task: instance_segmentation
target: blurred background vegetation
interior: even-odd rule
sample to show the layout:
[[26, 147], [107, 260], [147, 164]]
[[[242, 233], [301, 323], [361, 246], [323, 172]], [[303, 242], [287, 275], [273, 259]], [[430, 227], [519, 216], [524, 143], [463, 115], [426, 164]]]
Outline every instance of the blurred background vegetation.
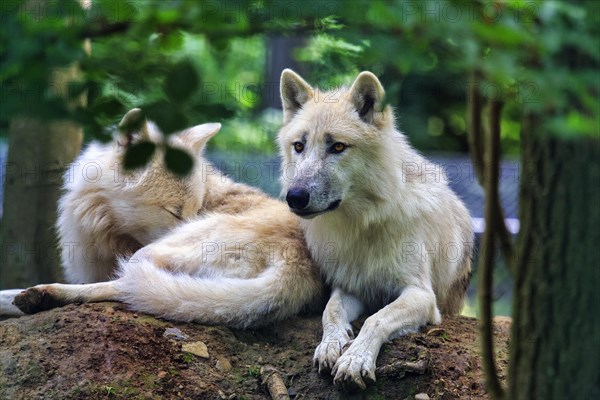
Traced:
[[[473, 143], [471, 133], [494, 125], [492, 116], [499, 116], [502, 153], [506, 160], [518, 158], [521, 230], [511, 257], [503, 258], [509, 268], [500, 270], [500, 290], [513, 280], [513, 307], [505, 301], [498, 306], [501, 314], [513, 313], [514, 321], [511, 343], [510, 398], [598, 398], [600, 391], [597, 351], [600, 332], [597, 315], [599, 270], [600, 170], [600, 1], [520, 0], [293, 0], [289, 1], [235, 0], [224, 1], [6, 0], [0, 1], [0, 154], [8, 148], [6, 167], [1, 167], [4, 186], [0, 288], [58, 280], [53, 227], [62, 171], [78, 152], [83, 140], [110, 140], [110, 132], [127, 110], [139, 106], [166, 134], [203, 122], [222, 121], [224, 129], [210, 142], [208, 151], [243, 160], [276, 159], [274, 138], [280, 124], [279, 75], [286, 66], [295, 69], [314, 85], [328, 87], [349, 84], [360, 70], [374, 71], [387, 89], [387, 101], [397, 109], [397, 124], [419, 150], [429, 153], [469, 152], [475, 164], [484, 162], [494, 148], [488, 146], [487, 155]], [[471, 301], [466, 312], [477, 313]]]
[[[223, 132], [210, 143], [213, 148], [264, 153], [274, 151], [273, 140], [280, 118], [269, 109], [278, 107], [278, 77], [282, 61], [287, 61], [302, 72], [311, 83], [327, 87], [346, 84], [361, 70], [373, 70], [385, 84], [389, 102], [398, 109], [400, 127], [409, 134], [414, 145], [423, 151], [467, 151], [465, 108], [468, 85], [479, 84], [485, 97], [500, 97], [507, 103], [502, 119], [503, 152], [517, 155], [521, 117], [525, 108], [550, 108], [560, 111], [548, 124], [553, 131], [565, 135], [592, 133], [598, 118], [595, 95], [598, 89], [597, 71], [591, 68], [574, 75], [558, 64], [566, 48], [598, 61], [598, 1], [364, 1], [360, 0], [302, 1], [116, 1], [112, 0], [60, 1], [2, 1], [1, 66], [2, 103], [0, 129], [5, 137], [11, 118], [26, 114], [55, 119], [69, 118], [82, 124], [87, 136], [107, 140], [106, 127], [115, 124], [128, 109], [140, 105], [167, 133], [204, 121], [225, 121]], [[74, 65], [80, 70], [75, 79], [58, 85], [52, 71]], [[63, 97], [75, 98], [85, 93], [88, 101], [70, 108]], [[581, 109], [564, 112], [576, 99]], [[475, 71], [482, 77], [478, 83], [468, 77]], [[86, 52], [84, 41], [92, 43]]]
[[[166, 134], [203, 122], [222, 121], [223, 130], [209, 144], [209, 151], [225, 151], [231, 154], [270, 156], [276, 151], [274, 139], [281, 122], [279, 99], [279, 75], [284, 67], [293, 67], [315, 86], [330, 87], [349, 84], [359, 71], [369, 70], [378, 75], [387, 90], [387, 101], [396, 108], [398, 125], [422, 152], [467, 152], [468, 92], [474, 85], [486, 101], [501, 101], [505, 105], [500, 123], [503, 155], [516, 158], [519, 153], [523, 116], [528, 113], [543, 114], [541, 130], [568, 140], [598, 139], [600, 81], [597, 68], [600, 60], [600, 1], [417, 1], [349, 0], [289, 1], [126, 1], [104, 0], [61, 1], [9, 0], [0, 3], [0, 83], [2, 90], [0, 114], [1, 147], [6, 147], [9, 129], [12, 136], [19, 135], [18, 118], [38, 121], [42, 126], [67, 119], [83, 129], [86, 139], [110, 140], [110, 132], [127, 110], [139, 106]], [[508, 314], [510, 306], [505, 303], [499, 313]]]

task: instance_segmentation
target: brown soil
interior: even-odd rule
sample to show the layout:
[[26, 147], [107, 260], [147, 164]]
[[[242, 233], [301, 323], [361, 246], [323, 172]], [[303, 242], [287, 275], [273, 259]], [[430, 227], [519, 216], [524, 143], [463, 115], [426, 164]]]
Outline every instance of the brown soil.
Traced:
[[[330, 378], [320, 377], [312, 366], [312, 354], [321, 337], [320, 316], [297, 318], [260, 330], [235, 331], [228, 328], [168, 322], [128, 311], [117, 302], [68, 306], [30, 316], [0, 322], [0, 399], [270, 399], [269, 393], [260, 378], [260, 367], [269, 363], [278, 369], [292, 397], [298, 399], [368, 398], [373, 399], [413, 399], [418, 393], [427, 393], [431, 399], [486, 399], [480, 364], [477, 321], [471, 318], [461, 317], [446, 319], [441, 326], [424, 328], [421, 332], [397, 339], [383, 347], [377, 363], [379, 368], [397, 364], [398, 360], [421, 362], [428, 359], [430, 364], [423, 374], [408, 372], [403, 378], [397, 369], [378, 374], [377, 382], [363, 394], [349, 395], [337, 391]], [[501, 321], [495, 325], [497, 359], [501, 373], [505, 374], [508, 356], [507, 351], [510, 321]], [[207, 359], [182, 351], [182, 344], [203, 341], [207, 346], [209, 355]], [[165, 329], [176, 327], [187, 337], [184, 341], [164, 337]]]

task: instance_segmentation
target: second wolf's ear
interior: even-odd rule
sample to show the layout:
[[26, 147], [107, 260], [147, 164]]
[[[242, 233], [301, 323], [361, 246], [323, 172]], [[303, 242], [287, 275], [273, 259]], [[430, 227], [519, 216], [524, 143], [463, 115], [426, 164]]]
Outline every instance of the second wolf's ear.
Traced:
[[133, 144], [142, 140], [150, 140], [149, 128], [144, 114], [142, 110], [138, 108], [134, 108], [126, 113], [120, 122], [118, 126], [119, 135], [117, 139], [120, 146], [128, 147]]
[[221, 128], [221, 123], [206, 123], [204, 124], [198, 125], [187, 129], [179, 133], [178, 135], [186, 146], [187, 146], [196, 154], [201, 153], [206, 144]]
[[313, 97], [314, 92], [312, 87], [297, 74], [290, 69], [285, 69], [282, 73], [280, 83], [280, 90], [282, 101], [284, 117], [284, 124], [287, 124], [309, 99]]
[[367, 123], [373, 123], [376, 112], [382, 111], [383, 107], [385, 92], [380, 82], [376, 76], [370, 72], [365, 71], [360, 73], [352, 85], [350, 92], [351, 99], [361, 119]]

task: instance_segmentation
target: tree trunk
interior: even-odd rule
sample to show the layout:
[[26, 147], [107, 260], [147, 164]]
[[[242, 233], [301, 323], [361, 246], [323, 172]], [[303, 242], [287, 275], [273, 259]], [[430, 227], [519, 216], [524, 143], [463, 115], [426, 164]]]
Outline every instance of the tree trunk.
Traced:
[[265, 72], [265, 82], [263, 92], [262, 108], [272, 108], [281, 109], [281, 104], [279, 86], [280, 77], [282, 72], [285, 68], [290, 68], [301, 74], [304, 72], [301, 64], [296, 61], [293, 56], [294, 50], [305, 45], [305, 38], [301, 37], [279, 36], [269, 36], [267, 40], [267, 44]]
[[39, 121], [34, 118], [20, 117], [12, 121], [9, 130], [9, 143], [4, 188], [4, 210], [2, 222], [2, 261], [0, 269], [0, 288], [24, 287], [47, 282], [55, 282], [61, 280], [60, 258], [58, 251], [54, 226], [56, 219], [56, 205], [62, 181], [62, 174], [66, 166], [72, 161], [79, 151], [82, 140], [82, 129], [77, 125], [68, 121], [58, 122]]
[[597, 286], [600, 281], [600, 227], [600, 147], [597, 138], [580, 138], [568, 139], [552, 136], [542, 131], [540, 121], [528, 116], [523, 128], [522, 141], [522, 174], [520, 202], [521, 212], [521, 233], [519, 237], [515, 273], [515, 294], [510, 364], [510, 399], [600, 399], [600, 361], [598, 343], [600, 328], [598, 321], [599, 292]]

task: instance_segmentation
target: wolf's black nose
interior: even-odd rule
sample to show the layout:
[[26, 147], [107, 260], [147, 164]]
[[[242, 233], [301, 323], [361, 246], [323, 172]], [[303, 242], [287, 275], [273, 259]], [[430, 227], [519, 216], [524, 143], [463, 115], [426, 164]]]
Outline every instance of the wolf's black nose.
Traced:
[[310, 200], [310, 195], [308, 191], [304, 189], [298, 188], [293, 188], [288, 191], [286, 196], [286, 200], [290, 208], [296, 209], [297, 210], [301, 210], [305, 209], [308, 205]]

